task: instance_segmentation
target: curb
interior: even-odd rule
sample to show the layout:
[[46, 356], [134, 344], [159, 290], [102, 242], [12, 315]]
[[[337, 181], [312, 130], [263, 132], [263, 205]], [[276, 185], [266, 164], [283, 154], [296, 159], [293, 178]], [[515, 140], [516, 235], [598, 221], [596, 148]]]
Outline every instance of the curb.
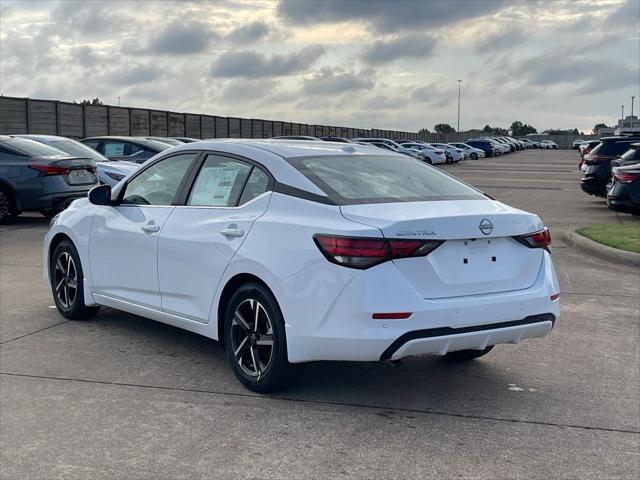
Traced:
[[571, 247], [577, 248], [581, 251], [604, 260], [619, 264], [636, 267], [640, 267], [640, 254], [632, 252], [621, 250], [598, 243], [572, 231], [564, 230], [556, 230], [556, 237], [564, 243]]

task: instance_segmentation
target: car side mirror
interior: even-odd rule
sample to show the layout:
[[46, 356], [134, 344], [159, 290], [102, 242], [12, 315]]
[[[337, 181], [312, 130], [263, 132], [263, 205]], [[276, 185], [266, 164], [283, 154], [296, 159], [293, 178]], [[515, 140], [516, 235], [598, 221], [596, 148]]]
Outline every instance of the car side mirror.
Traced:
[[111, 186], [106, 184], [102, 184], [104, 185], [99, 185], [93, 188], [89, 191], [88, 196], [90, 203], [97, 205], [103, 206], [111, 204]]

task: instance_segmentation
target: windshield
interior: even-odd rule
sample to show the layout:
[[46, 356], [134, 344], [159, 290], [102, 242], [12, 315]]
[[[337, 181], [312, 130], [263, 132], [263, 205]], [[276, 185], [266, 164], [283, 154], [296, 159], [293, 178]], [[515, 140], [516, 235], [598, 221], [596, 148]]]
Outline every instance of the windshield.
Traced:
[[631, 148], [624, 153], [621, 157], [622, 161], [640, 160], [640, 147], [636, 147], [638, 148]]
[[377, 155], [360, 155], [356, 156], [330, 156], [289, 158], [287, 161], [322, 190], [331, 200], [340, 205], [445, 200], [468, 200], [487, 199], [481, 192], [418, 160], [408, 157]]
[[67, 155], [63, 151], [36, 141], [32, 140], [14, 137], [6, 142], [7, 146], [12, 147], [22, 152], [32, 156], [40, 156]]
[[89, 158], [97, 162], [104, 162], [109, 160], [101, 155], [96, 151], [89, 147], [77, 142], [70, 140], [58, 140], [51, 142], [54, 147], [64, 152], [77, 157]]

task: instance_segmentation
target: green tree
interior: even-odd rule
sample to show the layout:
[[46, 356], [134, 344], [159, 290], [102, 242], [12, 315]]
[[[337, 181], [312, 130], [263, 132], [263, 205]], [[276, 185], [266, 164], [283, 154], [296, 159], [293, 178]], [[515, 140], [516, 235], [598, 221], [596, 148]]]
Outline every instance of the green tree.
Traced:
[[434, 129], [436, 133], [455, 133], [455, 129], [450, 125], [445, 123], [439, 123], [434, 126]]
[[514, 136], [523, 136], [532, 133], [537, 133], [537, 129], [529, 124], [524, 124], [519, 121], [514, 121], [511, 125], [510, 129]]
[[423, 128], [418, 131], [418, 134], [429, 134], [431, 133], [428, 128]]
[[600, 128], [611, 128], [606, 125], [607, 124], [602, 123], [598, 123], [593, 127], [592, 132], [593, 135], [597, 135], [599, 127]]
[[486, 133], [492, 133], [493, 130], [491, 126], [487, 124], [487, 126], [486, 124], [482, 130], [482, 131]]
[[103, 105], [103, 102], [97, 97], [91, 100], [87, 99], [83, 99], [83, 100], [79, 102], [79, 104], [84, 105]]

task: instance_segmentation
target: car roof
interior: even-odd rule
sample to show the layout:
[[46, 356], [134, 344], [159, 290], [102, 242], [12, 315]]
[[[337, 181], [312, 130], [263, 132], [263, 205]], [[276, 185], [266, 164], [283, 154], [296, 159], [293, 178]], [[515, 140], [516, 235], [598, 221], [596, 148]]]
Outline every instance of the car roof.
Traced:
[[70, 140], [77, 141], [77, 140], [67, 137], [54, 135], [32, 134], [12, 134], [9, 136], [15, 137], [31, 139], [54, 140]]

